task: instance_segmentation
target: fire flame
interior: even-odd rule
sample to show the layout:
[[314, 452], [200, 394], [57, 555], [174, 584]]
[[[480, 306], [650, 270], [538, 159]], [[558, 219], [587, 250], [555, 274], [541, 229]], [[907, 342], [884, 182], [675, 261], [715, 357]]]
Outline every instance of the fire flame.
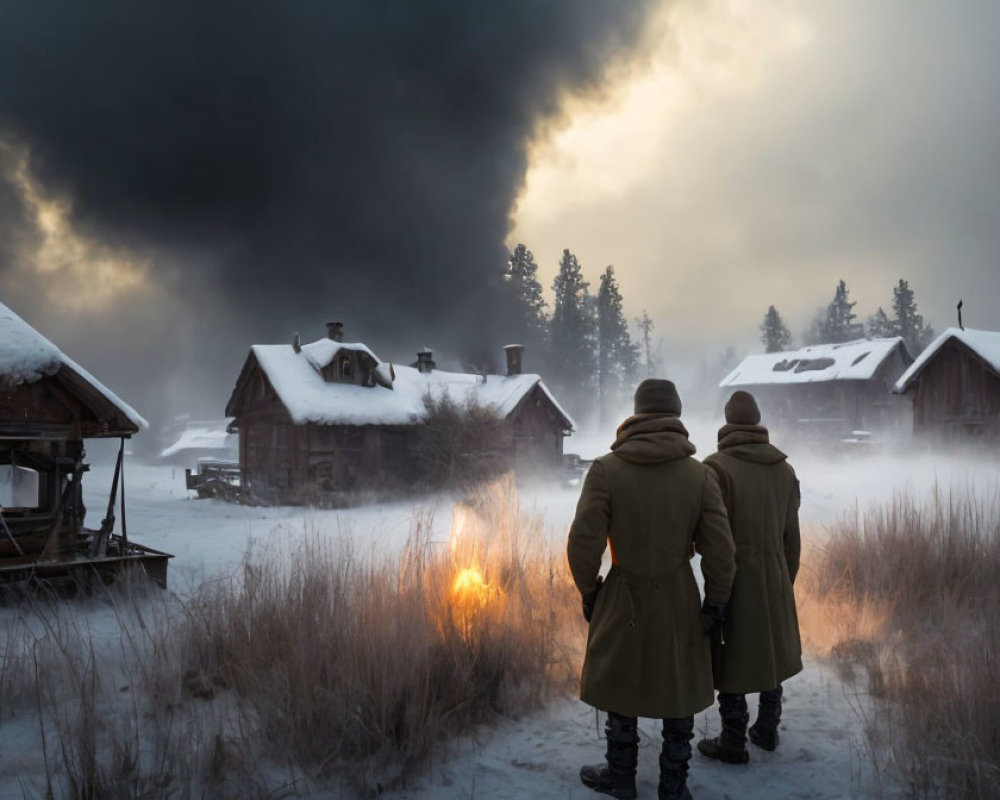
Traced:
[[488, 599], [489, 587], [479, 570], [469, 567], [460, 570], [453, 584], [452, 591], [454, 595], [462, 595], [481, 598], [483, 602]]
[[462, 504], [454, 504], [450, 547], [455, 576], [451, 589], [452, 600], [467, 612], [476, 607], [482, 608], [494, 601], [499, 600], [502, 594], [499, 588], [486, 580], [479, 566], [481, 554], [476, 555], [480, 545], [475, 534], [478, 529], [472, 509]]

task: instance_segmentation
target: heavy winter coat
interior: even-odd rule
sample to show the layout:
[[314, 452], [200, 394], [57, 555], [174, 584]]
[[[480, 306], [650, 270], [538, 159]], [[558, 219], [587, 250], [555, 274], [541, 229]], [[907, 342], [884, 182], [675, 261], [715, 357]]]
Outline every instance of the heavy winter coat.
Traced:
[[801, 646], [793, 587], [799, 564], [800, 549], [798, 481], [784, 454], [769, 442], [767, 429], [759, 426], [728, 425], [720, 429], [718, 451], [704, 461], [718, 476], [736, 547], [736, 575], [724, 630], [724, 645], [716, 645], [717, 689], [722, 692], [743, 693], [770, 690], [802, 669]]
[[687, 717], [713, 704], [710, 644], [700, 625], [700, 597], [690, 562], [695, 550], [700, 553], [707, 597], [718, 604], [728, 601], [735, 568], [733, 543], [715, 473], [690, 456], [695, 452], [679, 419], [661, 414], [631, 416], [620, 428], [612, 452], [597, 459], [587, 474], [569, 535], [568, 560], [576, 585], [584, 597], [595, 589], [602, 556], [610, 542], [612, 566], [597, 598], [591, 621], [581, 682], [581, 699], [597, 708], [629, 716], [657, 718]]

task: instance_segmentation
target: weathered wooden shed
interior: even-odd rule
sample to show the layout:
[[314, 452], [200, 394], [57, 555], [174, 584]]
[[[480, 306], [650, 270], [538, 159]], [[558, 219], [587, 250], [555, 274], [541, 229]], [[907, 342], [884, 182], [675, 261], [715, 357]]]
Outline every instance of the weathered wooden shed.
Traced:
[[765, 424], [775, 424], [807, 435], [836, 438], [849, 436], [856, 431], [897, 430], [908, 422], [908, 405], [892, 392], [894, 384], [913, 361], [901, 337], [883, 339], [861, 339], [844, 343], [807, 346], [798, 350], [748, 356], [720, 382], [720, 388], [729, 391], [741, 389], [755, 394], [765, 419]]
[[[157, 581], [165, 586], [168, 555], [129, 541], [125, 528], [123, 495], [120, 533], [113, 533], [125, 439], [147, 427], [146, 420], [6, 306], [0, 302], [0, 582], [81, 571], [113, 574], [129, 563], [140, 565]], [[100, 529], [86, 529], [81, 480], [89, 467], [85, 462], [84, 439], [117, 437], [123, 439], [105, 518]]]
[[382, 362], [364, 343], [342, 343], [339, 324], [330, 324], [328, 337], [305, 345], [253, 345], [244, 364], [225, 412], [234, 419], [230, 429], [238, 430], [241, 486], [244, 495], [259, 501], [287, 503], [340, 502], [354, 492], [409, 487], [419, 480], [418, 428], [426, 412], [424, 397], [439, 399], [446, 396], [457, 404], [472, 402], [491, 409], [504, 420], [497, 441], [490, 444], [491, 454], [513, 470], [556, 469], [561, 465], [563, 438], [572, 432], [574, 423], [536, 374], [521, 374], [521, 347], [506, 347], [508, 369], [506, 375], [480, 375], [437, 370], [431, 351], [420, 351], [412, 367]]
[[994, 442], [1000, 438], [1000, 332], [955, 328], [949, 328], [931, 343], [896, 383], [895, 392], [912, 398], [914, 435], [939, 438], [943, 440], [981, 440]]

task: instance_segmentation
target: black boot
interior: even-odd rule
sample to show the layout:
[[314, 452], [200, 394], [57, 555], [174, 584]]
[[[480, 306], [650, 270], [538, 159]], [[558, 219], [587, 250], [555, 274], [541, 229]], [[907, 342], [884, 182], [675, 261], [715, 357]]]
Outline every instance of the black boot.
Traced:
[[698, 743], [698, 750], [702, 755], [731, 764], [746, 764], [749, 760], [749, 754], [746, 747], [746, 734], [749, 717], [745, 695], [724, 693], [720, 692], [718, 696], [722, 730], [720, 736], [703, 740]]
[[588, 787], [598, 792], [626, 800], [638, 797], [635, 780], [638, 756], [638, 742], [637, 719], [609, 712], [605, 727], [607, 746], [606, 763], [583, 767], [580, 772], [581, 781]]
[[684, 718], [663, 719], [663, 744], [659, 760], [660, 776], [658, 787], [658, 800], [692, 800], [692, 796], [686, 786], [686, 782], [692, 750], [690, 743], [693, 737], [694, 720], [693, 716]]
[[780, 684], [776, 689], [761, 692], [759, 698], [758, 716], [756, 722], [749, 729], [749, 738], [751, 742], [767, 751], [773, 751], [777, 748], [779, 741], [778, 727], [781, 716], [783, 689]]

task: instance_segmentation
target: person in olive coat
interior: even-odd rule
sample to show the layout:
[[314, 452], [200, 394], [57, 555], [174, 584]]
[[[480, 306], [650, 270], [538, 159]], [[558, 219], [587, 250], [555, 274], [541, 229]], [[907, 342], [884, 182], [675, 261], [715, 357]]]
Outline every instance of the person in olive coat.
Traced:
[[721, 638], [713, 643], [722, 730], [720, 736], [699, 741], [698, 748], [703, 755], [729, 763], [744, 764], [749, 760], [746, 737], [749, 718], [746, 693], [760, 692], [757, 722], [749, 730], [750, 742], [772, 752], [777, 746], [784, 681], [802, 670], [801, 645], [793, 588], [799, 565], [800, 543], [798, 512], [800, 499], [799, 484], [785, 454], [769, 443], [768, 429], [759, 425], [761, 415], [753, 395], [737, 390], [725, 406], [726, 425], [719, 430], [718, 451], [704, 461], [718, 476], [736, 547], [736, 575]]
[[[607, 763], [581, 769], [581, 780], [594, 790], [620, 798], [636, 798], [637, 716], [663, 719], [663, 746], [660, 758], [660, 800], [691, 797], [686, 787], [694, 714], [710, 706], [714, 699], [709, 641], [703, 619], [718, 618], [730, 594], [735, 569], [733, 542], [717, 479], [713, 471], [691, 457], [695, 450], [679, 417], [682, 405], [672, 382], [651, 378], [640, 383], [635, 395], [635, 414], [621, 424], [610, 453], [595, 460], [586, 477], [568, 538], [568, 562], [590, 625], [581, 681], [581, 700], [606, 712]], [[704, 613], [690, 561], [695, 551], [701, 554], [706, 598]], [[610, 544], [612, 565], [603, 584], [599, 575], [603, 553]]]

